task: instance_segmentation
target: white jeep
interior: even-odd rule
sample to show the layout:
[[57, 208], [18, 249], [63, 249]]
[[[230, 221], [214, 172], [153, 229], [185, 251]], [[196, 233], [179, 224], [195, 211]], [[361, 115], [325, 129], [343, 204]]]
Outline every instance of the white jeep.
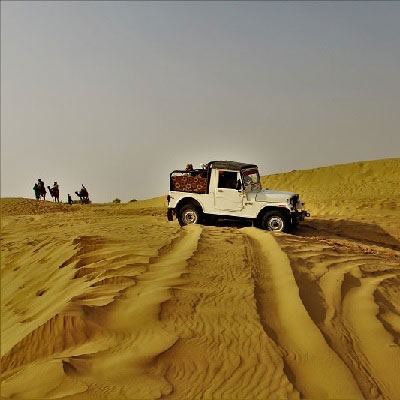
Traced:
[[303, 210], [304, 203], [299, 199], [299, 195], [291, 192], [275, 191], [261, 188], [260, 177], [257, 165], [230, 161], [211, 161], [203, 169], [175, 170], [170, 175], [170, 190], [167, 197], [168, 205], [167, 217], [170, 222], [176, 216], [181, 225], [195, 224], [204, 222], [208, 220], [227, 219], [238, 219], [252, 221], [256, 226], [269, 231], [286, 231], [295, 226], [311, 214]]

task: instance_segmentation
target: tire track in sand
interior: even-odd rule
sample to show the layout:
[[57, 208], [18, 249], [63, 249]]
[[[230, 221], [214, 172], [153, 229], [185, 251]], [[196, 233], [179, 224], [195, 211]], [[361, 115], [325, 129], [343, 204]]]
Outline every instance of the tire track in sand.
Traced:
[[271, 234], [251, 228], [243, 229], [249, 236], [251, 245], [255, 250], [261, 262], [265, 265], [264, 279], [259, 280], [264, 293], [264, 318], [275, 333], [278, 343], [287, 353], [285, 359], [295, 377], [296, 386], [306, 398], [363, 398], [362, 394], [352, 374], [344, 363], [329, 346], [318, 328], [314, 323], [304, 306], [299, 295], [299, 290], [292, 272], [289, 259], [279, 246]]
[[353, 345], [357, 351], [363, 354], [367, 360], [366, 367], [374, 378], [378, 383], [386, 397], [390, 399], [395, 399], [399, 397], [400, 393], [399, 375], [400, 367], [400, 347], [394, 343], [392, 335], [387, 331], [376, 317], [379, 311], [379, 307], [374, 301], [374, 293], [378, 285], [384, 280], [393, 277], [393, 275], [378, 276], [380, 277], [366, 278], [362, 279], [360, 285], [350, 289], [343, 301], [343, 311], [344, 323], [353, 340]]
[[[399, 325], [396, 321], [400, 307], [398, 292], [399, 255], [392, 250], [375, 247], [372, 249], [366, 245], [345, 240], [336, 241], [312, 238], [301, 238], [289, 235], [275, 235], [276, 239], [289, 258], [301, 299], [310, 316], [318, 327], [331, 347], [346, 364], [351, 371], [365, 397], [369, 399], [388, 399], [397, 398], [392, 394], [400, 392], [399, 380], [391, 373], [400, 369], [399, 344]], [[389, 373], [382, 373], [388, 369]]]
[[299, 399], [299, 394], [285, 374], [285, 368], [280, 350], [264, 330], [258, 313], [253, 275], [253, 262], [247, 251], [248, 243], [247, 236], [237, 229], [213, 227], [204, 227], [198, 249], [190, 260], [186, 277], [188, 283], [174, 290], [174, 296], [170, 301], [163, 303], [161, 317], [168, 331], [178, 336], [179, 340], [168, 350], [159, 356], [157, 365], [174, 388], [168, 398], [175, 399]]

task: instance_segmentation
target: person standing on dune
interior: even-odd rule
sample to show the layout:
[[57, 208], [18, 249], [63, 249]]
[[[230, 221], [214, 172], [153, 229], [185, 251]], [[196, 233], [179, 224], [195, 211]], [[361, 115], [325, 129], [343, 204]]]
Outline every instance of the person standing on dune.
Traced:
[[37, 183], [36, 182], [33, 188], [35, 195], [36, 200], [39, 200], [40, 198], [40, 189]]

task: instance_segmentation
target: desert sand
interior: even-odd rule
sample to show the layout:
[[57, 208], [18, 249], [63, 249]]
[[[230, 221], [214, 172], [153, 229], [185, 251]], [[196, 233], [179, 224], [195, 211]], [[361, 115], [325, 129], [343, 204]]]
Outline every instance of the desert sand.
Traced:
[[1, 398], [26, 399], [296, 399], [302, 398], [369, 399], [400, 399], [400, 158], [332, 166], [262, 177], [263, 187], [299, 192], [312, 217], [291, 234], [265, 232], [252, 227], [240, 227], [222, 223], [217, 226], [195, 225], [181, 228], [176, 221], [167, 222], [165, 197], [125, 204], [59, 205], [27, 199], [1, 199], [1, 294]]

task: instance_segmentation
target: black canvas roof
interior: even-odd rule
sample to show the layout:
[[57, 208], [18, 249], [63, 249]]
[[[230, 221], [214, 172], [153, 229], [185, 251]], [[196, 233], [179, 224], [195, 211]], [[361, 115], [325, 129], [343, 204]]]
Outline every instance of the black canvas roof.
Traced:
[[244, 163], [233, 161], [211, 161], [209, 164], [210, 167], [215, 168], [221, 169], [236, 170], [240, 170], [244, 168], [248, 168], [252, 167], [253, 168], [257, 168], [257, 165]]

